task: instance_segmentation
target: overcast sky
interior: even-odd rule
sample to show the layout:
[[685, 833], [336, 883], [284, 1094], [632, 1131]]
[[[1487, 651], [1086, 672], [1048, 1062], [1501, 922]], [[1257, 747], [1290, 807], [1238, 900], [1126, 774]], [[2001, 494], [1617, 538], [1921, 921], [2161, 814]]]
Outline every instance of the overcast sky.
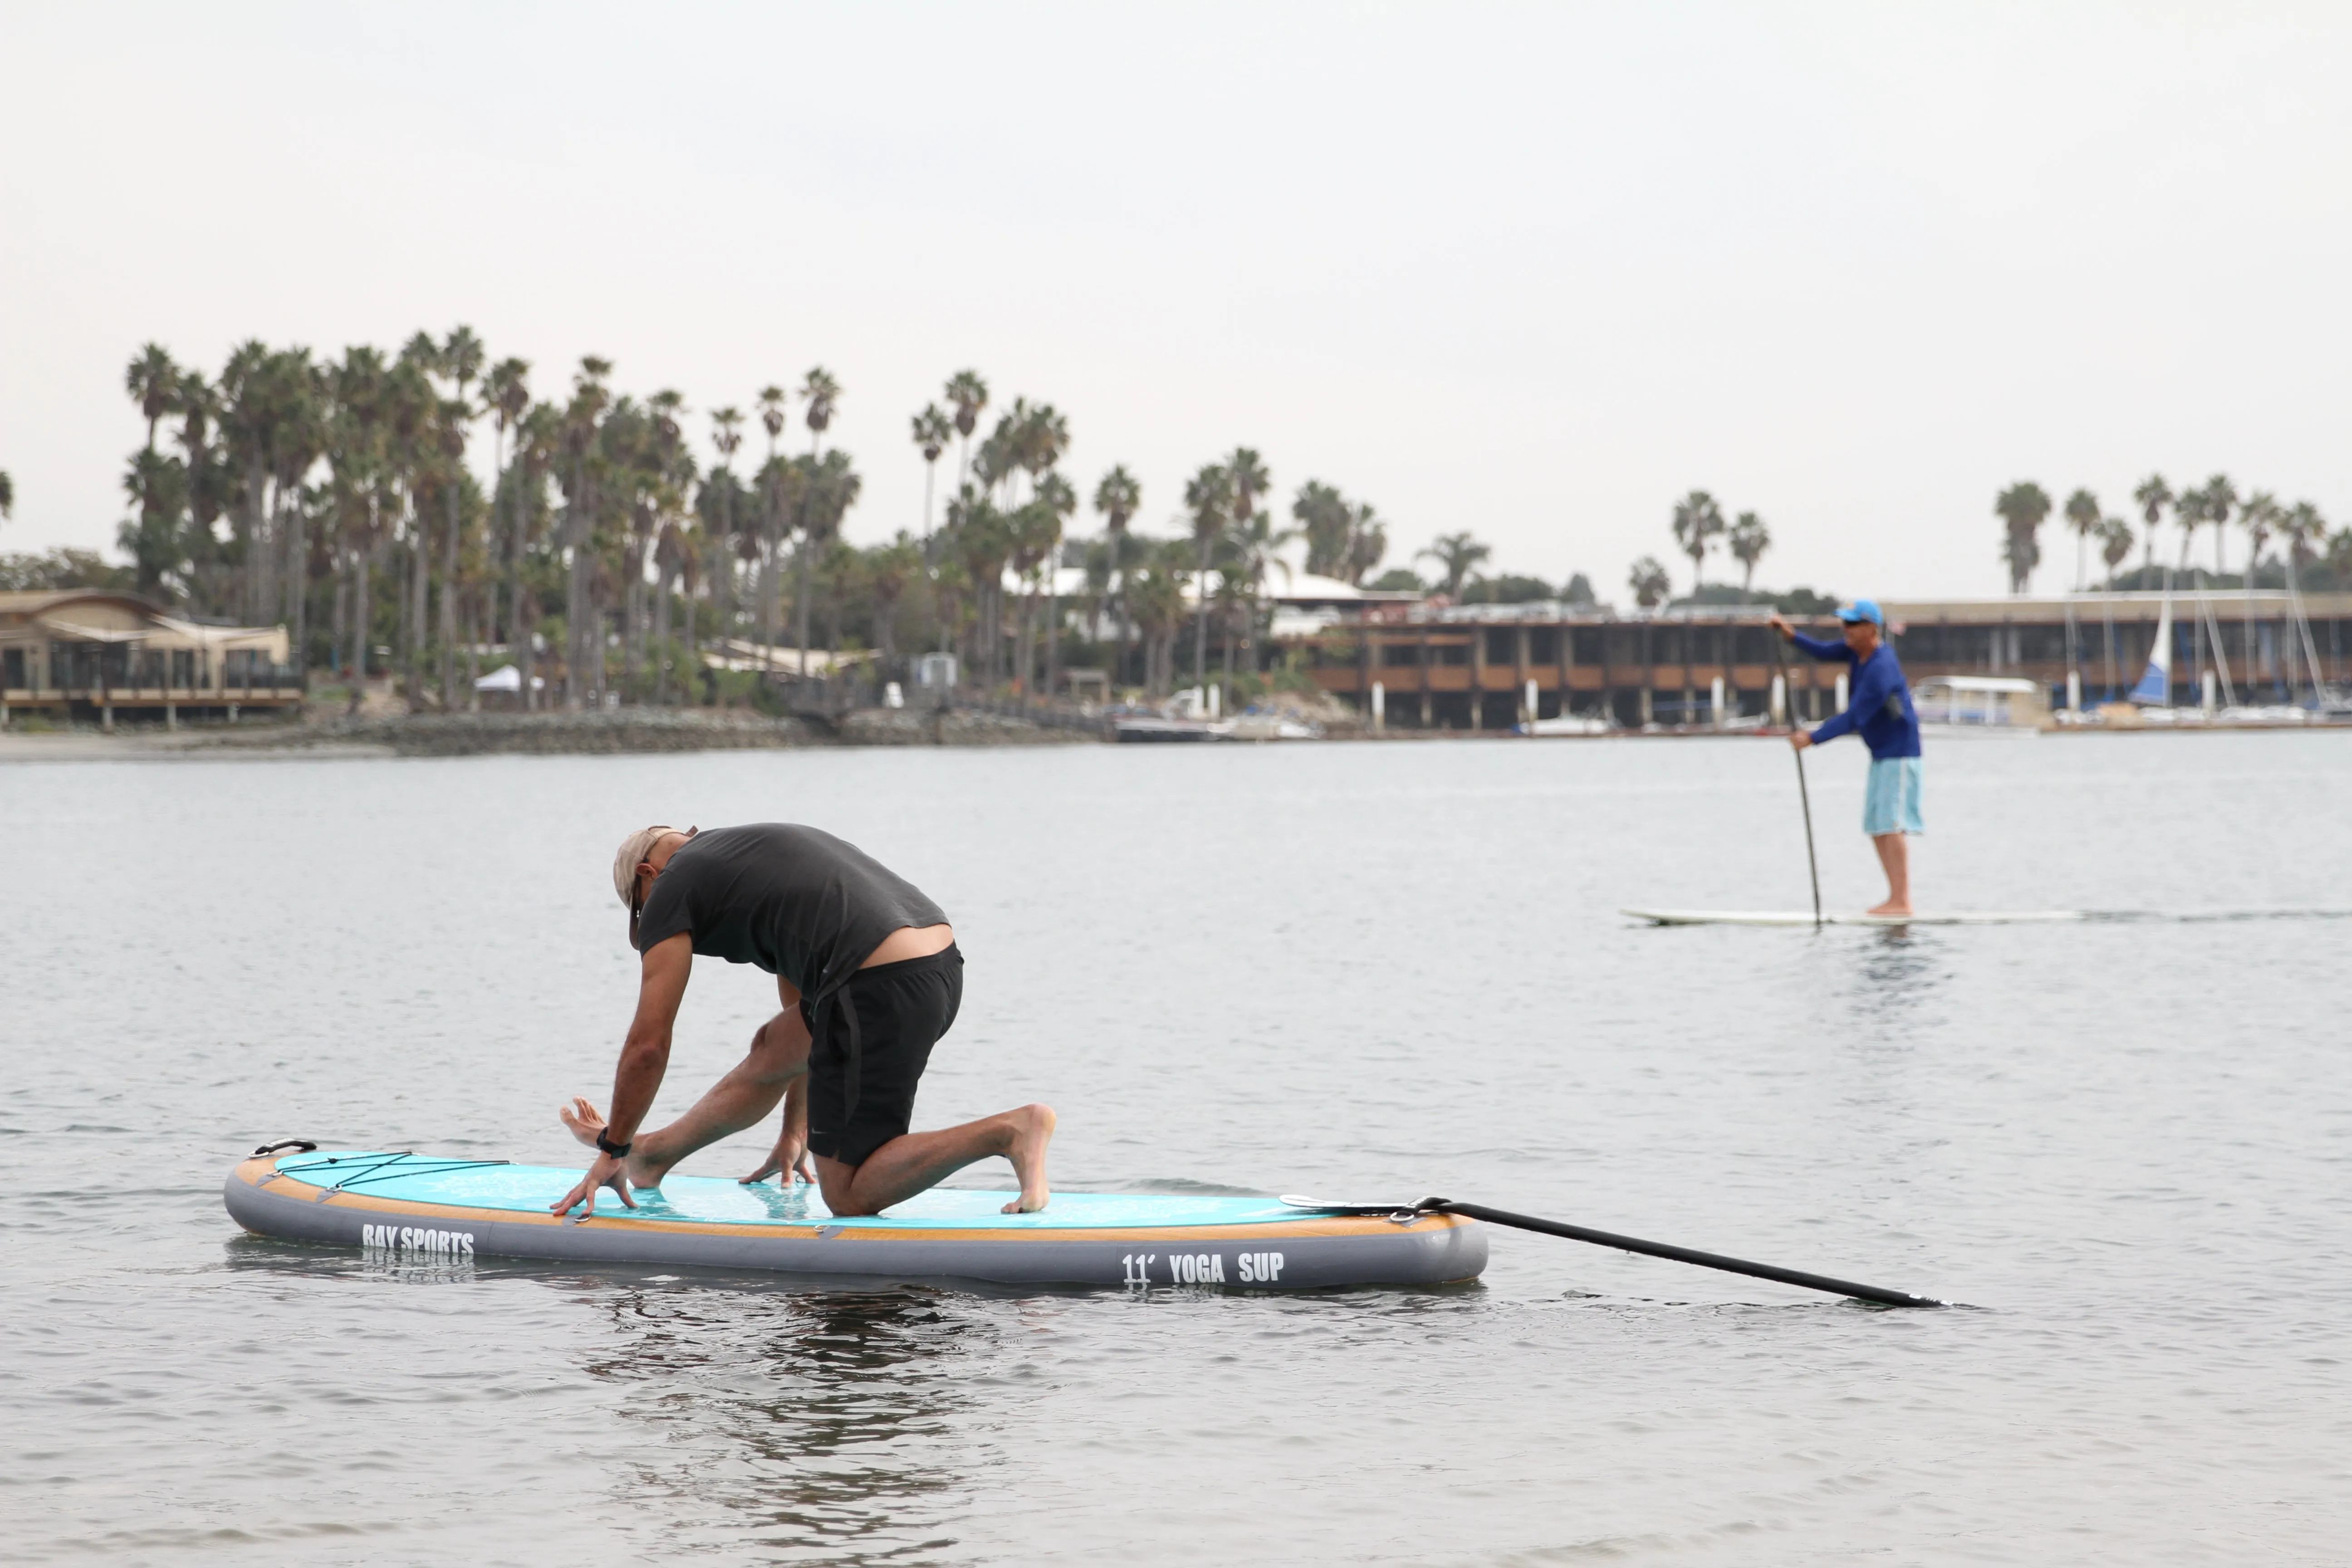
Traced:
[[[1114, 461], [1142, 477], [1145, 525], [1168, 529], [1186, 473], [1239, 443], [1260, 449], [1284, 498], [1311, 477], [1372, 501], [1391, 523], [1391, 561], [1456, 528], [1494, 542], [1497, 565], [1558, 578], [1580, 568], [1618, 599], [1633, 556], [1671, 553], [1669, 507], [1692, 486], [1766, 518], [1778, 542], [1759, 581], [1888, 595], [1989, 594], [2003, 587], [1991, 499], [2011, 479], [2093, 488], [2114, 512], [2151, 468], [2179, 483], [2215, 471], [2352, 517], [2346, 335], [2352, 260], [2352, 7], [2340, 5], [47, 5], [0, 1], [0, 458], [18, 494], [0, 550], [111, 544], [140, 419], [121, 387], [125, 362], [149, 339], [209, 372], [245, 337], [336, 352], [464, 322], [558, 394], [583, 353], [612, 358], [619, 390], [679, 389], [698, 413], [824, 364], [846, 389], [833, 432], [867, 478], [852, 538], [919, 528], [924, 479], [907, 420], [960, 367], [1067, 413], [1081, 489]], [[2067, 587], [2074, 553], [2052, 523], [2037, 589]]]

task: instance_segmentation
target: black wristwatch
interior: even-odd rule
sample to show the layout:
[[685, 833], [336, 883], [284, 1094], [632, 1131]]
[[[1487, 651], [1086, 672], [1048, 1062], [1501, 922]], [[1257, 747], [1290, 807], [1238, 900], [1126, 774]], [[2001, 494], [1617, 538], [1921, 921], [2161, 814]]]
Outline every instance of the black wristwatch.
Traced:
[[634, 1142], [616, 1144], [609, 1142], [605, 1132], [600, 1130], [594, 1140], [595, 1145], [604, 1153], [617, 1159], [625, 1159], [630, 1155]]

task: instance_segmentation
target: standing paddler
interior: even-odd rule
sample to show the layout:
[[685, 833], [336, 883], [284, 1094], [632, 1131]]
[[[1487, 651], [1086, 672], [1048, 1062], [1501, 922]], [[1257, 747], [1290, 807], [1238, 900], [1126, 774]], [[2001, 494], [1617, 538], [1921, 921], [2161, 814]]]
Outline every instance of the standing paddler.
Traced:
[[[670, 1168], [698, 1149], [758, 1123], [783, 1101], [782, 1127], [767, 1162], [745, 1180], [814, 1181], [835, 1215], [871, 1215], [991, 1155], [1008, 1158], [1021, 1188], [1004, 1212], [1040, 1212], [1049, 1201], [1045, 1155], [1056, 1121], [1051, 1108], [1037, 1103], [936, 1132], [909, 1131], [916, 1089], [933, 1047], [953, 1023], [961, 1000], [962, 959], [943, 910], [918, 889], [848, 843], [813, 827], [766, 823], [703, 832], [655, 826], [630, 834], [618, 849], [613, 873], [642, 963], [640, 996], [616, 1071], [609, 1121], [583, 1099], [561, 1113], [566, 1125], [598, 1154], [582, 1181], [553, 1210], [593, 1214], [597, 1189], [610, 1185], [633, 1208], [630, 1186], [657, 1187]], [[782, 1009], [753, 1035], [748, 1056], [674, 1123], [639, 1131], [665, 1075], [674, 1022], [697, 954], [751, 964], [775, 976]]]
[[1819, 660], [1852, 664], [1848, 707], [1809, 732], [1799, 727], [1790, 739], [1799, 752], [1851, 732], [1859, 734], [1872, 755], [1864, 803], [1864, 832], [1870, 837], [1888, 880], [1888, 899], [1867, 912], [1875, 915], [1912, 915], [1906, 836], [1924, 834], [1920, 805], [1922, 762], [1920, 732], [1907, 682], [1885, 632], [1885, 616], [1874, 600], [1859, 600], [1837, 612], [1843, 634], [1841, 641], [1805, 637], [1777, 613], [1768, 624], [1783, 637]]

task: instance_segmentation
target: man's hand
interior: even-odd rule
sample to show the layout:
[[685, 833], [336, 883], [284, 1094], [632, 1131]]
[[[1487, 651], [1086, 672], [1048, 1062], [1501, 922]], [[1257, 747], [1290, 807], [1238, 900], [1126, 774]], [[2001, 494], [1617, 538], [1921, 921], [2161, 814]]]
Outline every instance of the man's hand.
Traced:
[[581, 1218], [593, 1217], [596, 1191], [608, 1185], [617, 1194], [625, 1206], [632, 1209], [636, 1206], [631, 1194], [624, 1161], [599, 1151], [582, 1180], [565, 1197], [551, 1206], [551, 1211], [560, 1216], [566, 1215], [575, 1207], [584, 1205]]
[[785, 1174], [784, 1187], [788, 1190], [795, 1183], [815, 1184], [818, 1180], [814, 1164], [814, 1157], [807, 1148], [804, 1137], [788, 1131], [782, 1135], [767, 1158], [757, 1171], [741, 1180], [740, 1184], [754, 1184], [772, 1175]]
[[1768, 619], [1767, 626], [1784, 639], [1792, 641], [1795, 634], [1792, 625], [1778, 613], [1774, 613]]
[[1802, 729], [1792, 730], [1790, 739], [1793, 748], [1800, 752], [1814, 744], [1809, 732]]

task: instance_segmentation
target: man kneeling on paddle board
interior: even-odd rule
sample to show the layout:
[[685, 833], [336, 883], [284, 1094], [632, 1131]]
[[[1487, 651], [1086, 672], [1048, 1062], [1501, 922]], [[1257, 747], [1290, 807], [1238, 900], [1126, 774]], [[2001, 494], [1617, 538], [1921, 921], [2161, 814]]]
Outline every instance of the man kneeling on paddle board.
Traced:
[[[552, 1209], [593, 1214], [596, 1191], [608, 1185], [632, 1208], [631, 1186], [656, 1187], [673, 1166], [698, 1149], [760, 1122], [782, 1100], [783, 1124], [770, 1157], [745, 1183], [781, 1173], [786, 1184], [814, 1180], [835, 1215], [872, 1215], [982, 1159], [1002, 1154], [1013, 1164], [1022, 1190], [1004, 1212], [1036, 1212], [1047, 1207], [1046, 1151], [1056, 1122], [1051, 1108], [1036, 1103], [937, 1132], [909, 1132], [917, 1086], [933, 1047], [953, 1023], [961, 1001], [962, 959], [943, 910], [916, 888], [846, 842], [812, 827], [766, 823], [710, 831], [649, 826], [625, 838], [614, 861], [614, 887], [630, 914], [631, 943], [642, 953], [641, 997], [617, 1067], [609, 1122], [584, 1099], [560, 1113], [572, 1132], [599, 1152], [583, 1181]], [[674, 1123], [639, 1132], [665, 1075], [675, 1019], [697, 954], [754, 965], [775, 976], [782, 1008], [753, 1035], [748, 1056]]]
[[1801, 636], [1785, 618], [1774, 614], [1768, 624], [1781, 636], [1819, 660], [1840, 660], [1853, 665], [1847, 708], [1811, 731], [1794, 730], [1790, 743], [1800, 751], [1851, 732], [1859, 733], [1872, 755], [1865, 798], [1863, 829], [1872, 839], [1889, 883], [1889, 898], [1868, 913], [1901, 916], [1912, 914], [1906, 836], [1924, 834], [1920, 807], [1922, 763], [1920, 732], [1907, 682], [1891, 645], [1885, 639], [1885, 616], [1874, 601], [1861, 600], [1839, 611], [1843, 640], [1831, 641]]

